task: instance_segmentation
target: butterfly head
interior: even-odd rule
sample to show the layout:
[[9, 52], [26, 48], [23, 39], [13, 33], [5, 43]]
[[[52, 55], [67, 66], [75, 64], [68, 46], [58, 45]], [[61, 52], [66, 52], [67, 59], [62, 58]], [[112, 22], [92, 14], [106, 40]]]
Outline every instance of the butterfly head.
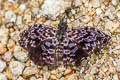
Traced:
[[58, 25], [58, 30], [65, 31], [67, 30], [67, 26], [68, 27], [66, 22], [60, 22]]
[[59, 41], [63, 41], [63, 36], [67, 30], [67, 26], [68, 27], [66, 22], [60, 21], [60, 23], [58, 25], [57, 37]]

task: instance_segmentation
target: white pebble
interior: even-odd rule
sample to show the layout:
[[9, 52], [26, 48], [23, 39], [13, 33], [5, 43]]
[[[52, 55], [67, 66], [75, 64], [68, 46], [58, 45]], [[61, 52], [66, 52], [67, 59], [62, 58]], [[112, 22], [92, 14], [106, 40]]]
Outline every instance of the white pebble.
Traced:
[[24, 78], [20, 76], [17, 80], [26, 80]]
[[118, 19], [120, 19], [120, 11], [118, 11], [117, 14]]
[[46, 78], [48, 80], [50, 76], [50, 73], [49, 72], [45, 72], [43, 75], [45, 80]]
[[102, 11], [101, 8], [97, 8], [96, 10], [96, 14], [99, 15], [103, 12]]
[[65, 9], [69, 7], [71, 7], [71, 1], [59, 0], [45, 0], [43, 5], [41, 6], [42, 10], [41, 11], [40, 10], [41, 14], [45, 15], [49, 15], [48, 14], [52, 16], [53, 20], [54, 19], [61, 13], [64, 12]]
[[25, 70], [23, 72], [23, 76], [26, 77], [30, 77], [31, 75], [38, 74], [39, 73], [39, 69], [36, 67], [29, 67], [25, 68]]
[[31, 20], [31, 15], [26, 14], [25, 13], [24, 18], [26, 21], [26, 22], [30, 22]]
[[26, 65], [18, 61], [12, 61], [11, 63], [10, 61], [9, 68], [10, 66], [10, 71], [11, 71], [13, 75], [21, 75], [25, 66]]
[[36, 77], [33, 76], [28, 79], [30, 80], [37, 80]]
[[6, 63], [4, 61], [0, 60], [0, 72], [1, 72], [5, 69], [6, 65]]
[[22, 17], [20, 16], [17, 17], [17, 22], [16, 23], [17, 25], [22, 24]]
[[116, 17], [111, 13], [110, 12], [109, 18], [112, 20]]
[[113, 80], [119, 80], [118, 75], [116, 74], [114, 75], [113, 76]]
[[98, 0], [92, 0], [92, 6], [95, 8], [97, 8], [101, 6], [100, 1]]
[[9, 48], [13, 47], [15, 44], [15, 42], [11, 39], [9, 39], [7, 46]]
[[8, 80], [5, 74], [0, 73], [0, 80]]
[[76, 7], [79, 6], [83, 5], [82, 4], [81, 0], [75, 0], [75, 2], [74, 2]]
[[10, 20], [10, 22], [15, 22], [16, 20], [16, 16], [14, 12], [12, 11], [7, 11], [5, 14], [5, 18]]
[[13, 17], [14, 13], [13, 11], [7, 11], [5, 14], [5, 18], [7, 19], [11, 19]]
[[119, 0], [112, 0], [112, 4], [115, 6], [117, 6], [119, 4]]
[[21, 4], [19, 7], [22, 13], [26, 8], [26, 5], [25, 4]]
[[8, 51], [4, 53], [3, 58], [4, 61], [9, 62], [13, 56], [13, 53], [10, 51]]
[[90, 74], [95, 74], [99, 71], [98, 70], [95, 66], [93, 69], [92, 67]]
[[18, 52], [21, 51], [21, 47], [16, 45], [14, 47], [14, 52]]
[[22, 51], [23, 52], [14, 52], [14, 54], [15, 58], [21, 61], [22, 62], [28, 61], [27, 60], [28, 58], [27, 53], [26, 53]]
[[114, 32], [119, 26], [119, 22], [115, 22], [117, 23], [111, 21], [107, 21], [109, 22], [106, 22], [105, 28], [109, 30], [111, 31], [109, 32]]
[[75, 14], [77, 12], [75, 10], [71, 10], [72, 14]]
[[[8, 38], [8, 29], [4, 28], [0, 28], [0, 42], [3, 44], [7, 44]], [[1, 27], [2, 27], [2, 26], [1, 25]], [[3, 25], [3, 27], [4, 27], [4, 26]], [[3, 36], [3, 34], [4, 34], [4, 35]]]
[[43, 78], [39, 78], [36, 80], [43, 80]]

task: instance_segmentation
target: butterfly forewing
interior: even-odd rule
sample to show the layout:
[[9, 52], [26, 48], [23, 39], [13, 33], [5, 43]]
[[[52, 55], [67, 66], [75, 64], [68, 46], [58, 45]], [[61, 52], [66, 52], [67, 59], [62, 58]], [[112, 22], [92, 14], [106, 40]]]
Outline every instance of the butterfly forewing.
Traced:
[[47, 65], [45, 64], [50, 65], [55, 64], [56, 59], [55, 61], [55, 59], [56, 49], [55, 49], [58, 42], [57, 43], [56, 34], [57, 32], [55, 28], [51, 27], [48, 27], [40, 24], [36, 24], [30, 27], [26, 30], [22, 32], [20, 38], [19, 42], [20, 46], [21, 46], [29, 52], [30, 59], [36, 64], [41, 65]]
[[109, 36], [103, 32], [95, 28], [91, 27], [84, 27], [80, 28], [77, 28], [66, 31], [68, 32], [66, 33], [68, 38], [77, 44], [77, 46], [78, 46], [84, 50], [89, 53], [89, 52], [94, 51], [95, 48], [101, 48], [108, 43], [108, 42], [110, 38], [110, 36]]
[[21, 34], [19, 42], [21, 46], [27, 50], [29, 50], [34, 47], [35, 47], [41, 43], [41, 42], [46, 41], [49, 39], [55, 38], [56, 34], [56, 32], [57, 32], [55, 28], [51, 27], [48, 27], [40, 24], [36, 24], [32, 26], [31, 26], [26, 30], [24, 30]]

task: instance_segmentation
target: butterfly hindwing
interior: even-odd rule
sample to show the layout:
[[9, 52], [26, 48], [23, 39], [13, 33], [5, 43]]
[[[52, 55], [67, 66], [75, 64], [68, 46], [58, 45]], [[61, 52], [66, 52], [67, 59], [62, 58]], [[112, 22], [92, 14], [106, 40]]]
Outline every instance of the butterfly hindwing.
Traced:
[[84, 50], [78, 45], [73, 41], [68, 38], [65, 38], [64, 43], [63, 57], [63, 60], [64, 66], [73, 66], [74, 65], [79, 66], [80, 64], [81, 59], [88, 56], [87, 52]]
[[73, 65], [74, 64], [79, 66], [80, 64], [81, 59], [86, 57], [90, 55], [95, 49], [101, 48], [108, 43], [108, 42], [110, 38], [111, 37], [107, 35], [103, 32], [95, 28], [91, 27], [85, 27], [81, 28], [74, 28], [67, 31], [66, 34], [67, 35], [65, 39], [64, 40], [64, 44], [63, 57], [63, 61], [65, 66]]
[[56, 46], [56, 39], [49, 39], [51, 40], [47, 40], [43, 42], [40, 43], [42, 44], [40, 44], [29, 52], [30, 59], [36, 64], [43, 66], [44, 65], [55, 65], [56, 63], [56, 48], [55, 50]]

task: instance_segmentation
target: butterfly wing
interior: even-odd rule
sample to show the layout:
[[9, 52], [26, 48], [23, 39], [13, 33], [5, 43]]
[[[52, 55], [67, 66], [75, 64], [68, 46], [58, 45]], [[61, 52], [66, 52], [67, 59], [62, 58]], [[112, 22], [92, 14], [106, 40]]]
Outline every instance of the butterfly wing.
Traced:
[[20, 46], [27, 50], [29, 53], [30, 58], [35, 64], [42, 65], [46, 65], [44, 64], [50, 65], [55, 63], [55, 56], [54, 58], [55, 52], [55, 47], [57, 42], [56, 37], [56, 32], [57, 32], [55, 28], [49, 27], [39, 24], [36, 24], [30, 27], [26, 30], [22, 32], [20, 38], [19, 42]]
[[80, 64], [80, 60], [85, 57], [86, 57], [92, 53], [93, 53], [94, 50], [100, 48], [104, 47], [108, 42], [110, 38], [110, 36], [109, 36], [103, 32], [95, 28], [91, 27], [85, 27], [81, 28], [75, 28], [67, 31], [66, 33], [66, 37], [64, 43], [65, 43], [64, 46], [63, 59], [63, 63], [64, 61], [65, 65], [71, 65], [73, 61], [76, 65], [79, 65]]

